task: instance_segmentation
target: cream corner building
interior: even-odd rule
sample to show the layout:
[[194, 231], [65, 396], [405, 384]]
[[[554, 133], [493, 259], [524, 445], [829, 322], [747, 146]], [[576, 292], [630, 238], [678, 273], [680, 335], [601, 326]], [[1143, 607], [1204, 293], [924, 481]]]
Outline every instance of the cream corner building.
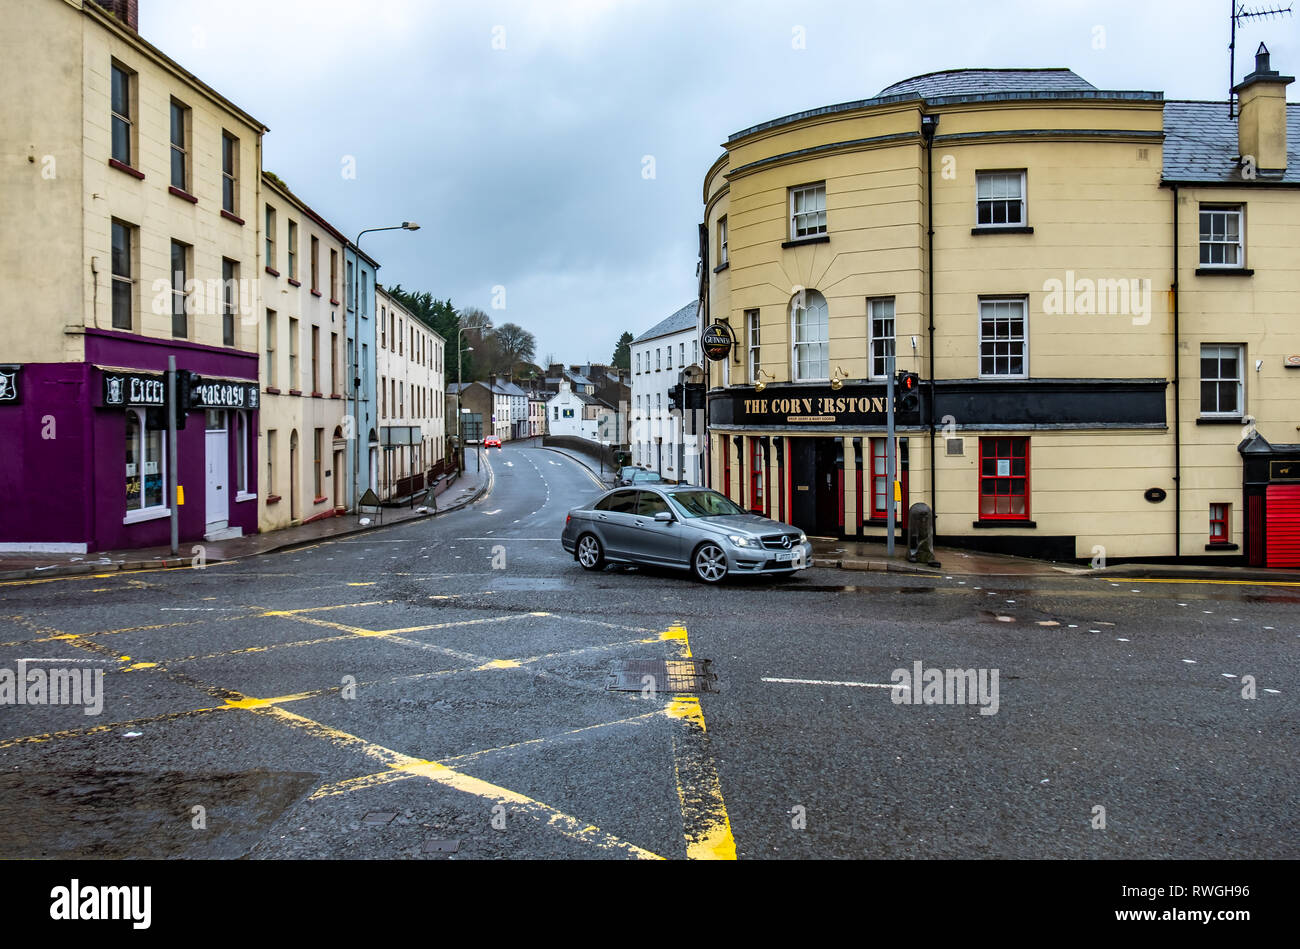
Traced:
[[876, 97], [774, 119], [732, 135], [703, 182], [708, 254], [702, 323], [726, 322], [736, 340], [729, 359], [710, 368], [708, 469], [713, 484], [747, 506], [830, 537], [881, 538], [891, 493], [884, 474], [884, 400], [887, 357], [921, 377], [920, 413], [899, 425], [901, 511], [922, 500], [934, 508], [940, 543], [1064, 559], [1177, 557], [1296, 565], [1300, 560], [1300, 445], [1296, 445], [1300, 334], [1290, 314], [1300, 289], [1294, 221], [1300, 218], [1300, 168], [1287, 165], [1286, 143], [1300, 135], [1300, 108], [1284, 104], [1288, 78], [1271, 69], [1266, 53], [1239, 87], [1241, 122], [1227, 118], [1227, 103], [1170, 102], [1160, 92], [1102, 91], [1068, 70], [958, 70], [924, 75], [887, 87]]

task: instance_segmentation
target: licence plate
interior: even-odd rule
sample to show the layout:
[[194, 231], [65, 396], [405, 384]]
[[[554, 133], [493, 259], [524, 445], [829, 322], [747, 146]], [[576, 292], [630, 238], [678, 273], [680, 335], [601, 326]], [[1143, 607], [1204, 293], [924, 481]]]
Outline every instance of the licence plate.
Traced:
[[794, 550], [789, 551], [778, 551], [775, 555], [775, 560], [778, 562], [786, 562], [794, 560]]

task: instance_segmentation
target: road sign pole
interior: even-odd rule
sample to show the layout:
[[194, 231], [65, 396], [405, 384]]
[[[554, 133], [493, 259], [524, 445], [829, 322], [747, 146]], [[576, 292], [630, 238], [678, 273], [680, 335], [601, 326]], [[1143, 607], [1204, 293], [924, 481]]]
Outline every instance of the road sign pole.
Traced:
[[887, 535], [886, 540], [887, 556], [891, 558], [895, 555], [895, 537], [896, 515], [894, 493], [894, 486], [896, 474], [895, 429], [895, 359], [891, 354], [886, 361], [887, 391], [887, 429], [886, 462], [887, 488], [886, 492], [887, 516]]

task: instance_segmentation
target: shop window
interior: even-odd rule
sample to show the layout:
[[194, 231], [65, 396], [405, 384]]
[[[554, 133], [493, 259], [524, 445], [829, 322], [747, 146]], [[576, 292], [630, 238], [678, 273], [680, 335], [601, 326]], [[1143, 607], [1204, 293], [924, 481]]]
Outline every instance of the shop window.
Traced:
[[165, 433], [164, 429], [149, 426], [150, 413], [142, 409], [127, 409], [125, 423], [125, 494], [127, 523], [135, 516], [166, 512], [165, 499]]
[[870, 438], [871, 452], [871, 519], [883, 519], [888, 517], [888, 505], [891, 495], [887, 469], [887, 438]]
[[759, 438], [750, 439], [751, 453], [751, 461], [750, 470], [751, 474], [750, 507], [752, 511], [761, 512], [765, 509], [765, 496], [766, 478], [763, 463], [763, 454], [762, 443]]
[[246, 411], [233, 411], [235, 428], [235, 445], [236, 485], [237, 497], [251, 495], [249, 484], [250, 435], [250, 413]]
[[979, 512], [980, 519], [1025, 520], [1029, 519], [1029, 438], [990, 437], [980, 439]]
[[1214, 544], [1230, 544], [1230, 505], [1221, 503], [1210, 504], [1210, 534], [1209, 543]]

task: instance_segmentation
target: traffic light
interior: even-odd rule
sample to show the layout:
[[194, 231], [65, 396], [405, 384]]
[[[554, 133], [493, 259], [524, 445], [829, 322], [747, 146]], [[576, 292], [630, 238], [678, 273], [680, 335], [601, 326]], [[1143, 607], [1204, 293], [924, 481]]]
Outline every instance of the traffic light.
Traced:
[[202, 376], [187, 370], [178, 370], [176, 374], [176, 397], [174, 406], [172, 407], [175, 414], [177, 430], [184, 429], [188, 412], [193, 408], [193, 388], [202, 383]]
[[668, 389], [669, 406], [669, 411], [680, 411], [683, 407], [683, 399], [684, 385], [679, 383], [673, 386]]
[[919, 412], [919, 375], [914, 372], [899, 371], [896, 376], [895, 385], [895, 413], [912, 415]]

